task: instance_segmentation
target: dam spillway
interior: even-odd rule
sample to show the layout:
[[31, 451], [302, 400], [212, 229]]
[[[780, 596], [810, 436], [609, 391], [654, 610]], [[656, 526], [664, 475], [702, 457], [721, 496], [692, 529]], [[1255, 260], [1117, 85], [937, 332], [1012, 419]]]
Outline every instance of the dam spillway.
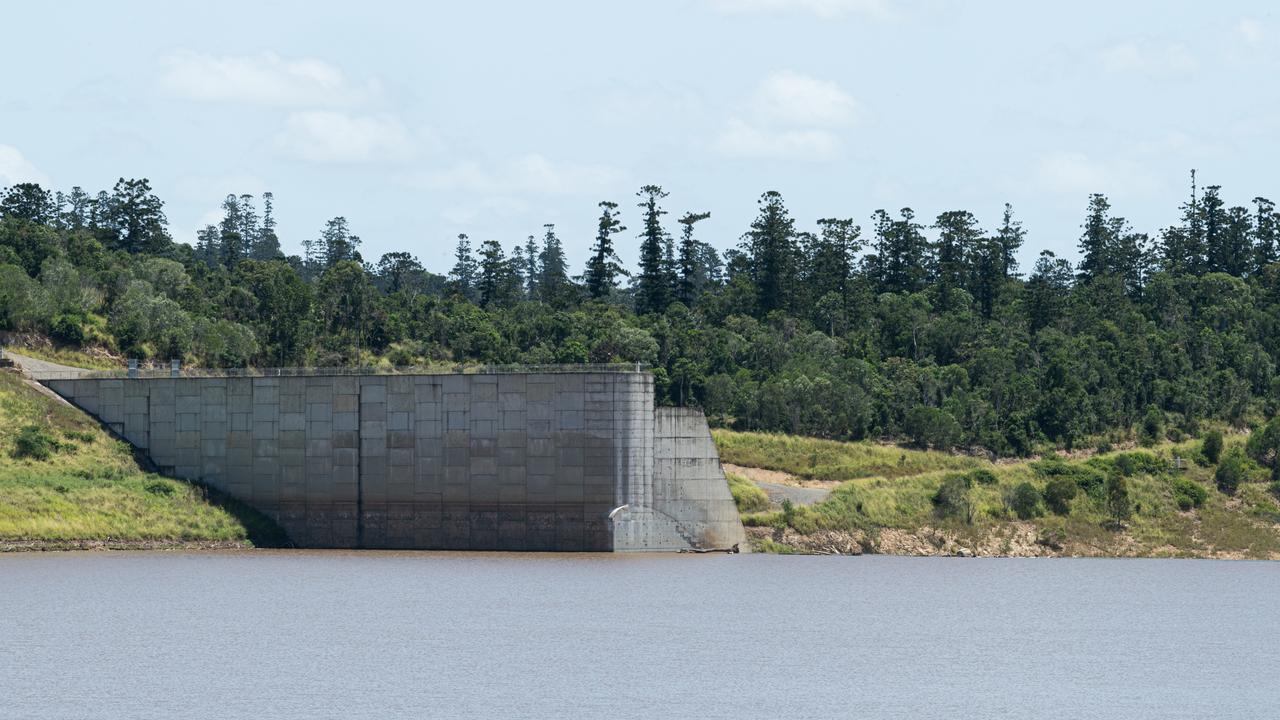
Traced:
[[554, 551], [706, 550], [747, 543], [703, 414], [693, 409], [655, 407], [652, 373], [614, 370], [492, 372], [475, 374], [277, 374], [264, 376], [86, 377], [41, 380], [47, 387], [90, 414], [148, 456], [161, 472], [217, 489], [270, 516], [299, 547]]

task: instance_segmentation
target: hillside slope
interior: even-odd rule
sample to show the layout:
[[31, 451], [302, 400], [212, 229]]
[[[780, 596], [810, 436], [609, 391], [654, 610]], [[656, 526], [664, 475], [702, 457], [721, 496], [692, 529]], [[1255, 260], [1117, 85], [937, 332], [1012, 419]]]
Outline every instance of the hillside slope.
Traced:
[[1198, 441], [1080, 457], [993, 463], [978, 458], [909, 450], [871, 443], [846, 443], [721, 430], [713, 432], [725, 463], [778, 471], [772, 477], [791, 475], [797, 483], [829, 482], [832, 494], [812, 505], [744, 512], [744, 522], [758, 549], [788, 552], [1006, 556], [1154, 556], [1280, 559], [1280, 487], [1269, 482], [1269, 473], [1238, 453], [1247, 436], [1228, 436], [1222, 457], [1241, 457], [1242, 480], [1234, 493], [1223, 492], [1215, 482], [1216, 466], [1204, 459]]
[[241, 505], [210, 497], [203, 488], [144, 471], [125, 442], [114, 439], [86, 414], [38, 391], [14, 371], [1, 371], [0, 376], [0, 549], [35, 549], [91, 547], [214, 547], [282, 544], [284, 538], [268, 519]]

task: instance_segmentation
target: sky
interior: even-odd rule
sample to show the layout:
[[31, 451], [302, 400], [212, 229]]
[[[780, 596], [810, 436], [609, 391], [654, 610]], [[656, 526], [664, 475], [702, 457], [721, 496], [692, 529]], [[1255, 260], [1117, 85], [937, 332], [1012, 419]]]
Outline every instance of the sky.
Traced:
[[1008, 201], [1028, 230], [1024, 268], [1045, 248], [1073, 259], [1089, 192], [1104, 192], [1138, 230], [1152, 232], [1175, 221], [1194, 167], [1202, 184], [1221, 184], [1228, 204], [1247, 204], [1257, 195], [1280, 199], [1275, 167], [1280, 156], [1280, 17], [1269, 2], [980, 2], [873, 0], [651, 0], [647, 2], [220, 2], [21, 3], [5, 9], [0, 58], [7, 71], [0, 94], [0, 186], [32, 180], [55, 189], [109, 189], [118, 177], [147, 177], [164, 201], [174, 239], [193, 244], [197, 228], [217, 220], [224, 195], [273, 191], [282, 245], [293, 254], [334, 215], [347, 217], [367, 260], [406, 249], [437, 273], [448, 271], [457, 233], [511, 247], [553, 222], [575, 268], [588, 256], [602, 199], [620, 203], [628, 230], [619, 244], [624, 260], [634, 267], [639, 221], [635, 190], [652, 182], [668, 190], [669, 231], [684, 211], [710, 211], [700, 238], [723, 250], [737, 245], [764, 190], [779, 190], [802, 230], [821, 217], [853, 217], [868, 234], [873, 210], [912, 207], [920, 218], [966, 208], [992, 229]]

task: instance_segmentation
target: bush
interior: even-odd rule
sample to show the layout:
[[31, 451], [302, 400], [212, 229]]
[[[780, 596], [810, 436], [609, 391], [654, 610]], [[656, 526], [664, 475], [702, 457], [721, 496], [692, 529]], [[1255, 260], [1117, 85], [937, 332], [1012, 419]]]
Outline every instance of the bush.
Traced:
[[[1168, 470], [1166, 463], [1150, 452], [1138, 451], [1139, 452], [1122, 453], [1101, 462], [1104, 468], [1107, 463], [1118, 472], [1126, 477], [1142, 474], [1156, 475]], [[1097, 464], [1098, 460], [1094, 459], [1093, 463]]]
[[1223, 447], [1223, 436], [1221, 432], [1217, 430], [1212, 430], [1205, 435], [1201, 445], [1201, 452], [1207, 461], [1212, 464], [1218, 464]]
[[95, 442], [96, 437], [92, 432], [67, 429], [63, 431], [63, 435], [69, 439], [79, 441], [88, 444]]
[[1269, 420], [1263, 427], [1256, 430], [1251, 434], [1245, 446], [1245, 450], [1249, 457], [1262, 466], [1272, 468], [1274, 477], [1280, 478], [1276, 471], [1280, 468], [1280, 415]]
[[1176, 478], [1173, 484], [1174, 499], [1180, 509], [1186, 511], [1194, 507], [1201, 507], [1208, 497], [1208, 492], [1201, 484], [1186, 478]]
[[953, 416], [941, 409], [924, 406], [916, 406], [909, 411], [904, 419], [904, 430], [910, 438], [913, 445], [922, 448], [932, 448], [946, 451], [958, 444], [963, 436], [962, 430]]
[[1013, 488], [1006, 501], [1011, 510], [1022, 520], [1028, 520], [1043, 514], [1041, 508], [1041, 493], [1030, 482], [1023, 482]]
[[1237, 449], [1229, 452], [1223, 457], [1215, 473], [1214, 478], [1219, 490], [1226, 494], [1231, 495], [1237, 491], [1240, 484], [1247, 479], [1247, 470], [1245, 464], [1245, 456]]
[[1150, 447], [1160, 441], [1164, 434], [1164, 421], [1163, 414], [1158, 407], [1152, 405], [1147, 408], [1142, 421], [1139, 433], [1139, 441], [1144, 446]]
[[1046, 485], [1043, 494], [1045, 505], [1054, 513], [1060, 515], [1066, 515], [1070, 513], [1070, 503], [1076, 497], [1080, 490], [1079, 486], [1071, 477], [1058, 476], [1051, 479]]
[[83, 318], [74, 314], [61, 314], [54, 318], [50, 327], [50, 334], [53, 339], [64, 344], [78, 347], [84, 343], [85, 337], [83, 325]]
[[1106, 508], [1109, 515], [1116, 520], [1126, 520], [1132, 515], [1132, 507], [1126, 478], [1119, 474], [1112, 474], [1106, 478], [1104, 489], [1106, 501]]
[[971, 487], [973, 484], [984, 485], [994, 485], [998, 484], [998, 479], [994, 473], [986, 469], [976, 469], [968, 473], [968, 479]]
[[145, 490], [149, 493], [159, 496], [169, 496], [174, 492], [174, 488], [172, 484], [159, 480], [155, 480], [150, 482], [145, 486]]
[[20, 429], [15, 439], [15, 444], [11, 453], [14, 458], [28, 458], [41, 461], [48, 460], [53, 453], [61, 449], [60, 444], [53, 435], [43, 428], [36, 425], [27, 425]]
[[967, 523], [972, 523], [973, 507], [969, 496], [970, 482], [967, 476], [958, 474], [950, 474], [945, 477], [931, 499], [936, 515], [941, 518], [961, 518]]

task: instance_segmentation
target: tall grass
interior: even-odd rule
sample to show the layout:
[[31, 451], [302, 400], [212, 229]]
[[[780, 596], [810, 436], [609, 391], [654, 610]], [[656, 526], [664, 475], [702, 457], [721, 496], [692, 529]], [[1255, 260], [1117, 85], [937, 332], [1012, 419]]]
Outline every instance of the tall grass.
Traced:
[[963, 470], [991, 465], [978, 459], [937, 452], [927, 452], [868, 442], [844, 442], [768, 433], [740, 432], [718, 429], [712, 432], [723, 461], [734, 464], [776, 470], [809, 479], [838, 481], [869, 477], [896, 478], [946, 470]]

